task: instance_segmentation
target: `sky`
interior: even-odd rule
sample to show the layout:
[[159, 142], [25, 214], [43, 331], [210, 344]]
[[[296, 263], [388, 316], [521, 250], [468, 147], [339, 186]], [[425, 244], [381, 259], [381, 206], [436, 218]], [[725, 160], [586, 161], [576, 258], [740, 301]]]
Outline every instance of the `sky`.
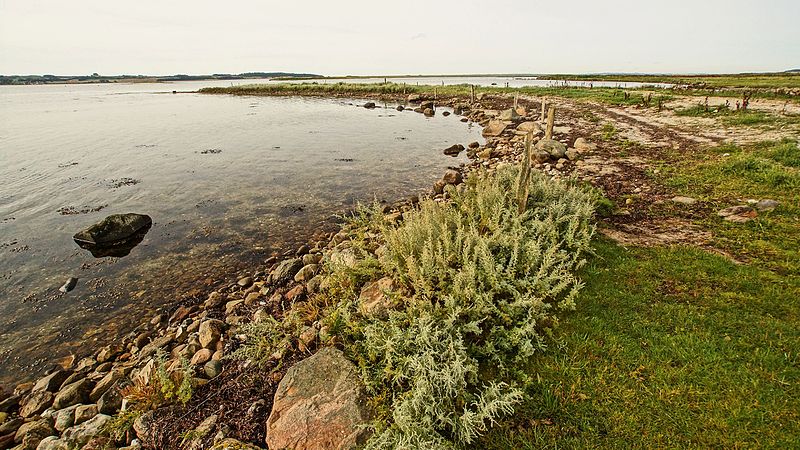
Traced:
[[667, 73], [723, 73], [781, 71], [800, 67], [800, 0], [634, 0], [490, 1], [410, 0], [390, 2], [352, 0], [261, 1], [143, 0], [132, 2], [85, 0], [0, 0], [0, 74], [146, 74], [150, 75], [232, 73], [259, 71], [301, 72], [334, 75], [466, 74], [471, 73], [589, 73], [612, 72]]

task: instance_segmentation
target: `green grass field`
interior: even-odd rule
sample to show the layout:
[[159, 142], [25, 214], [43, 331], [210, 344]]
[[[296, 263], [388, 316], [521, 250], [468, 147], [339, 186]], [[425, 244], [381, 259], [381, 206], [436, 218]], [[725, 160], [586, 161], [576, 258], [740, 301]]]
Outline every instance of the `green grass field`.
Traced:
[[729, 145], [711, 148], [663, 165], [660, 179], [678, 193], [695, 197], [714, 209], [743, 203], [738, 199], [769, 198], [782, 202], [780, 207], [745, 224], [729, 224], [712, 213], [694, 223], [714, 232], [714, 245], [747, 262], [741, 265], [725, 257], [692, 247], [625, 248], [607, 240], [596, 241], [596, 255], [582, 273], [586, 285], [575, 311], [563, 319], [553, 345], [559, 348], [530, 361], [530, 402], [482, 440], [486, 448], [797, 448], [800, 444], [800, 207], [800, 149], [794, 140], [741, 147]]

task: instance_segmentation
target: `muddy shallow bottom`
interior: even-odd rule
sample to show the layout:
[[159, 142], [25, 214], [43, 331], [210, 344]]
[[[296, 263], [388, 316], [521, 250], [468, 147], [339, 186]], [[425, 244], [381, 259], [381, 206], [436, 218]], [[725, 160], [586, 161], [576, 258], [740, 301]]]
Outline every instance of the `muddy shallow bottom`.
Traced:
[[[282, 98], [262, 98], [125, 92], [124, 86], [92, 86], [33, 86], [28, 90], [1, 90], [0, 149], [2, 187], [0, 200], [0, 380], [3, 384], [29, 378], [59, 359], [108, 342], [165, 308], [207, 291], [259, 266], [265, 259], [320, 238], [336, 228], [337, 217], [359, 201], [395, 200], [428, 188], [447, 166], [464, 162], [440, 152], [451, 144], [479, 140], [479, 131], [459, 121], [457, 116], [426, 118], [410, 111], [396, 112], [391, 104], [371, 110], [358, 107], [359, 101]], [[95, 258], [72, 241], [73, 234], [110, 214], [131, 212], [149, 214], [154, 224], [140, 243], [124, 258]], [[65, 294], [57, 290], [70, 276], [79, 278], [75, 289]]]

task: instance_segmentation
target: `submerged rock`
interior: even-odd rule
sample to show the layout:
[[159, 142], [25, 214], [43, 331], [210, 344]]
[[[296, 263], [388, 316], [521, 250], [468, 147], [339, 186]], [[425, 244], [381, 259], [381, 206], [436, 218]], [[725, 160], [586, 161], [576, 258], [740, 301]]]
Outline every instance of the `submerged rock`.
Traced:
[[70, 277], [59, 289], [60, 292], [65, 293], [69, 292], [73, 290], [77, 284], [78, 278], [72, 277]]
[[464, 146], [460, 144], [455, 144], [451, 146], [444, 150], [444, 154], [450, 156], [458, 156], [461, 152], [465, 150]]
[[83, 248], [90, 250], [94, 257], [112, 256], [119, 257], [126, 256], [132, 248], [139, 244], [152, 225], [152, 219], [146, 215], [132, 213], [111, 215], [86, 229], [76, 233], [73, 237], [76, 243]]

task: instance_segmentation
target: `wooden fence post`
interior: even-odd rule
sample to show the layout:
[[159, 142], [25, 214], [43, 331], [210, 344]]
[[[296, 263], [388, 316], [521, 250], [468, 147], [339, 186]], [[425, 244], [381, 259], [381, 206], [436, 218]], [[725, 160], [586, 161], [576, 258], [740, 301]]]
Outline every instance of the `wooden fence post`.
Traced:
[[554, 124], [555, 106], [550, 106], [548, 110], [546, 130], [545, 135], [545, 139], [552, 139]]
[[541, 111], [540, 122], [543, 123], [544, 123], [545, 119], [546, 99], [546, 97], [542, 97], [541, 106]]

